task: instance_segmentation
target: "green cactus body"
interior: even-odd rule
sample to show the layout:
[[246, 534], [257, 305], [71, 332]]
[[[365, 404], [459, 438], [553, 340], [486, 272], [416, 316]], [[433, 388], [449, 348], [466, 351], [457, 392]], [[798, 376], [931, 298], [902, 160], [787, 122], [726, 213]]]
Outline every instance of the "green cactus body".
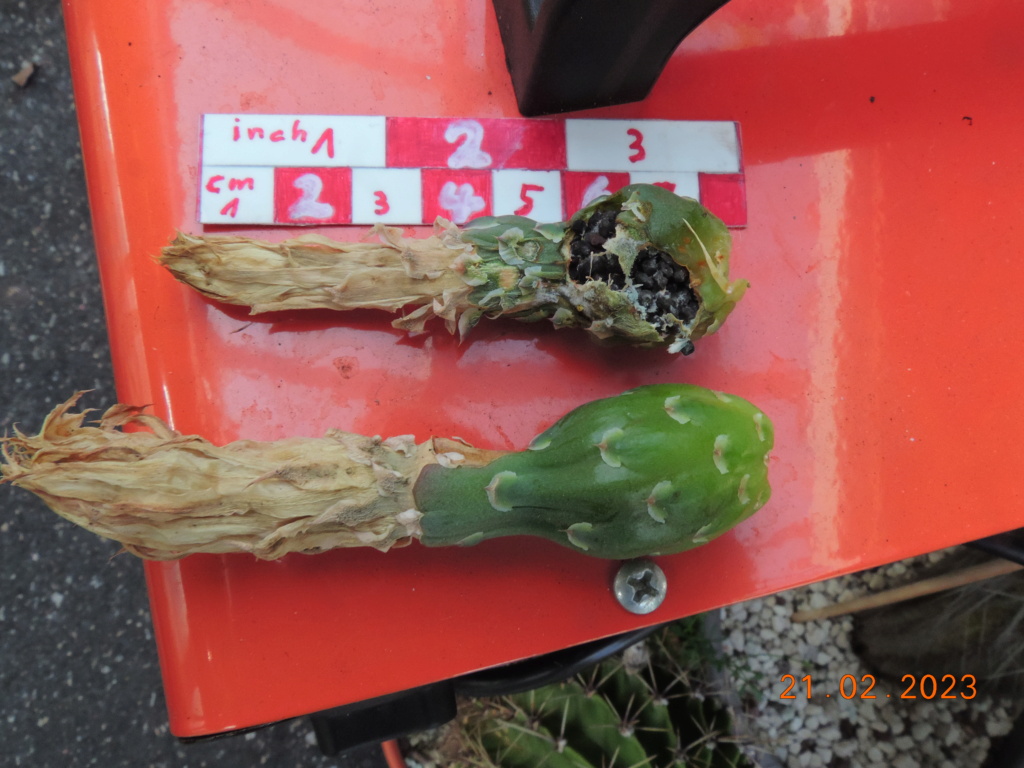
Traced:
[[630, 185], [612, 195], [596, 199], [563, 224], [539, 224], [528, 218], [514, 216], [488, 217], [472, 221], [461, 230], [459, 240], [472, 246], [472, 253], [461, 262], [462, 276], [473, 289], [468, 300], [474, 308], [466, 311], [458, 324], [463, 334], [483, 317], [506, 316], [522, 320], [550, 319], [557, 327], [582, 327], [600, 339], [625, 340], [637, 346], [669, 346], [671, 351], [692, 352], [692, 341], [717, 330], [747, 289], [746, 281], [728, 281], [731, 239], [725, 224], [697, 202], [652, 185]]
[[509, 727], [494, 728], [481, 735], [481, 748], [487, 752], [493, 754], [503, 768], [536, 768], [541, 765], [547, 768], [589, 768], [592, 764], [576, 750], [567, 746], [561, 746], [562, 740], [547, 729], [532, 721], [525, 713], [514, 711], [507, 714]]
[[[502, 763], [526, 766], [546, 765], [545, 756], [553, 752], [569, 760], [568, 765], [579, 766], [602, 765], [591, 761], [594, 755], [617, 755], [617, 765], [627, 766], [643, 765], [647, 759], [647, 753], [626, 713], [619, 713], [608, 698], [595, 695], [582, 680], [573, 680], [557, 685], [551, 685], [512, 697], [514, 717], [522, 727], [510, 733], [508, 728], [498, 727], [485, 734], [483, 742], [488, 751], [505, 755]], [[531, 743], [529, 737], [523, 738], [519, 733], [538, 734], [540, 738]], [[571, 742], [573, 752], [565, 754]]]
[[700, 623], [699, 616], [669, 625], [635, 651], [640, 663], [632, 665], [619, 658], [604, 661], [566, 681], [495, 700], [467, 703], [462, 721], [462, 741], [473, 758], [455, 763], [506, 768], [532, 768], [539, 766], [602, 768], [645, 766], [652, 768], [739, 768], [751, 765], [733, 739], [731, 717], [715, 700], [695, 693], [693, 676], [701, 671], [682, 667], [672, 651], [683, 624]]
[[461, 276], [472, 289], [468, 302], [473, 306], [460, 317], [459, 330], [464, 335], [484, 316], [495, 317], [503, 315], [520, 320], [540, 320], [551, 316], [559, 307], [550, 303], [550, 291], [544, 289], [553, 281], [561, 282], [565, 277], [566, 262], [559, 247], [565, 231], [560, 225], [542, 225], [531, 219], [518, 216], [480, 217], [471, 221], [460, 230], [459, 240], [472, 246], [472, 252], [460, 261]]
[[685, 384], [662, 384], [637, 388], [617, 397], [595, 401], [575, 409], [533, 440], [529, 450], [508, 454], [481, 467], [425, 467], [413, 489], [417, 507], [422, 513], [422, 542], [429, 546], [475, 543], [498, 536], [534, 534], [592, 556], [616, 559], [684, 551], [709, 541], [751, 515], [770, 498], [766, 458], [773, 445], [772, 425], [762, 412], [744, 399]]

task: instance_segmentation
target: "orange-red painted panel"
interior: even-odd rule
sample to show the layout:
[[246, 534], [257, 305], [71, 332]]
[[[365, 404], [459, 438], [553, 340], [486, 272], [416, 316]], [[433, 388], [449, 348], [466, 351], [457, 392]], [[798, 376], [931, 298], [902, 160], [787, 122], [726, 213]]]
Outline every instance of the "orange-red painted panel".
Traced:
[[[1021, 146], [1024, 7], [1012, 0], [957, 4], [918, 0], [860, 3], [733, 0], [682, 44], [647, 101], [586, 113], [593, 117], [739, 120], [742, 129], [748, 227], [735, 231], [734, 271], [753, 286], [728, 323], [690, 358], [597, 347], [573, 332], [509, 323], [484, 324], [461, 346], [443, 331], [411, 340], [389, 327], [390, 316], [374, 313], [249, 316], [203, 300], [173, 281], [151, 259], [178, 229], [194, 232], [201, 114], [225, 112], [496, 118], [517, 115], [492, 10], [486, 0], [397, 3], [78, 0], [64, 3], [88, 179], [120, 400], [149, 403], [180, 430], [223, 440], [321, 434], [331, 426], [371, 434], [459, 435], [482, 447], [519, 448], [569, 408], [646, 382], [686, 381], [735, 392], [757, 403], [775, 420], [774, 498], [757, 516], [701, 550], [660, 559], [669, 579], [669, 597], [656, 613], [639, 618], [619, 610], [608, 588], [615, 566], [539, 541], [492, 541], [471, 549], [338, 552], [261, 564], [245, 556], [202, 556], [146, 567], [173, 733], [192, 736], [243, 727], [387, 693], [1022, 526], [1024, 511], [1018, 475], [1024, 461], [1021, 355], [1024, 317], [1016, 287], [1024, 283], [1024, 172]], [[364, 228], [321, 227], [330, 236], [356, 239]], [[245, 229], [249, 234], [283, 240], [291, 231]]]

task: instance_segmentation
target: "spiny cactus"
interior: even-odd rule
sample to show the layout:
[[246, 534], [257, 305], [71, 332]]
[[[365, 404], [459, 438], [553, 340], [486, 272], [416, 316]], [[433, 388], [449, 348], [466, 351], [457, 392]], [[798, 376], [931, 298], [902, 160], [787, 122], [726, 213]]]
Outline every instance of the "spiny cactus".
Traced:
[[732, 736], [732, 721], [727, 711], [712, 697], [703, 695], [689, 670], [680, 664], [682, 638], [701, 617], [695, 617], [663, 627], [640, 648], [585, 670], [568, 681], [509, 696], [463, 703], [458, 724], [460, 738], [448, 744], [448, 765], [470, 765], [482, 768], [682, 768], [746, 768], [751, 765]]
[[637, 184], [591, 202], [566, 222], [545, 225], [521, 216], [482, 217], [460, 228], [439, 218], [434, 236], [422, 239], [404, 239], [398, 229], [379, 227], [380, 243], [340, 243], [314, 234], [273, 245], [238, 236], [178, 236], [159, 259], [177, 278], [214, 300], [249, 307], [253, 313], [307, 308], [410, 310], [392, 324], [413, 333], [423, 332], [429, 318], [444, 318], [449, 331], [463, 336], [483, 318], [507, 317], [527, 321], [548, 319], [558, 328], [583, 328], [595, 337], [690, 354], [694, 341], [718, 329], [747, 289], [745, 280], [729, 281], [730, 234], [723, 223], [695, 200], [678, 196], [658, 186]]
[[195, 553], [247, 552], [268, 560], [292, 552], [317, 552], [336, 547], [370, 546], [383, 550], [418, 537], [426, 546], [467, 545], [501, 535], [538, 535], [589, 555], [615, 559], [685, 551], [718, 536], [760, 508], [770, 497], [766, 461], [774, 442], [771, 424], [761, 411], [741, 398], [690, 385], [664, 384], [644, 387], [577, 407], [517, 454], [475, 449], [461, 442], [436, 438], [417, 445], [410, 435], [383, 440], [334, 430], [323, 438], [292, 438], [271, 442], [239, 441], [219, 447], [198, 436], [181, 435], [141, 408], [120, 405], [108, 410], [96, 425], [85, 425], [86, 412], [72, 412], [77, 396], [53, 410], [36, 436], [21, 433], [0, 440], [2, 480], [36, 493], [57, 513], [98, 534], [120, 541], [129, 551], [150, 559], [172, 559]]

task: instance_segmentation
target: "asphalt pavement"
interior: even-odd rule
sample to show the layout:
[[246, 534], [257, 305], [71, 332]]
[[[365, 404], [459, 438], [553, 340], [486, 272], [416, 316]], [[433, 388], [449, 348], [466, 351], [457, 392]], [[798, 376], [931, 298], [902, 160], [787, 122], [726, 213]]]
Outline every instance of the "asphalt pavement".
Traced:
[[[381, 765], [377, 750], [364, 750], [334, 759], [321, 756], [305, 717], [209, 742], [183, 744], [170, 735], [141, 564], [131, 556], [115, 556], [118, 547], [62, 521], [26, 492], [0, 485], [0, 766], [136, 768], [290, 766], [365, 768]], [[114, 402], [114, 385], [89, 214], [62, 17], [58, 0], [0, 0], [0, 433], [36, 430], [51, 408], [77, 390], [92, 389], [88, 405], [101, 409]]]

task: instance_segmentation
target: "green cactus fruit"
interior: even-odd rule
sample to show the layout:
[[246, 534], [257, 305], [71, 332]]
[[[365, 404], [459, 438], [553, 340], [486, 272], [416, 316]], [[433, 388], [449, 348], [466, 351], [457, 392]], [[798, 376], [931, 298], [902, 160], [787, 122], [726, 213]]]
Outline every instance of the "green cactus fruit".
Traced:
[[463, 703], [456, 743], [459, 753], [447, 762], [453, 765], [474, 765], [483, 768], [534, 768], [541, 765], [559, 768], [603, 768], [644, 766], [648, 768], [747, 768], [751, 765], [732, 736], [732, 721], [727, 711], [715, 700], [702, 694], [691, 670], [680, 666], [678, 646], [702, 619], [695, 617], [668, 625], [639, 646], [632, 647], [625, 655], [599, 663], [566, 681], [510, 696]]
[[439, 219], [432, 237], [404, 238], [396, 228], [378, 228], [380, 243], [345, 243], [311, 235], [273, 245], [238, 236], [178, 236], [159, 259], [180, 280], [214, 300], [250, 307], [253, 313], [279, 310], [321, 308], [341, 310], [371, 308], [403, 313], [392, 325], [416, 334], [424, 331], [428, 319], [443, 318], [449, 330], [463, 337], [483, 318], [505, 317], [526, 321], [550, 320], [557, 328], [582, 328], [596, 338], [690, 354], [694, 341], [717, 330], [747, 289], [745, 280], [729, 281], [730, 235], [724, 223], [696, 201], [652, 185], [636, 184], [595, 200], [564, 222], [545, 224], [520, 216], [481, 217], [461, 226]]
[[385, 440], [332, 430], [324, 438], [287, 438], [270, 442], [242, 440], [218, 447], [199, 436], [181, 435], [140, 407], [114, 405], [93, 426], [85, 423], [87, 412], [72, 411], [80, 393], [53, 410], [36, 436], [19, 432], [0, 439], [0, 479], [35, 493], [60, 515], [149, 559], [173, 559], [196, 553], [247, 552], [264, 559], [342, 547], [370, 546], [383, 550], [420, 538], [425, 545], [471, 544], [500, 535], [538, 535], [600, 558], [625, 558], [682, 551], [711, 540], [760, 508], [770, 496], [765, 459], [774, 442], [771, 424], [761, 412], [741, 398], [687, 385], [666, 384], [643, 387], [576, 408], [518, 453], [475, 449], [461, 441], [435, 437], [417, 445], [410, 434]]
[[[564, 248], [569, 258], [569, 289], [570, 305], [587, 307], [585, 302], [574, 303], [573, 296], [597, 290], [588, 303], [608, 307], [600, 321], [606, 329], [587, 328], [595, 333], [634, 339], [645, 335], [651, 347], [668, 343], [670, 350], [690, 354], [694, 341], [717, 330], [749, 287], [745, 280], [729, 281], [730, 234], [722, 221], [692, 198], [680, 197], [659, 186], [638, 184], [625, 187], [614, 194], [594, 201], [571, 217]], [[590, 278], [595, 268], [603, 276], [595, 286]]]
[[688, 355], [693, 349], [693, 341], [717, 330], [747, 289], [746, 281], [728, 281], [731, 238], [725, 224], [694, 199], [680, 197], [659, 186], [636, 184], [591, 202], [563, 224], [541, 224], [521, 216], [484, 217], [468, 222], [457, 237], [473, 247], [460, 263], [464, 280], [473, 287], [468, 297], [471, 308], [460, 317], [459, 328], [464, 334], [483, 317], [507, 317], [529, 321], [549, 319], [558, 327], [581, 327], [602, 340], [623, 340], [638, 346], [665, 346]]
[[766, 458], [774, 443], [771, 423], [760, 410], [742, 398], [691, 385], [663, 384], [640, 387], [616, 397], [594, 401], [575, 409], [533, 440], [529, 450], [505, 455], [481, 467], [425, 466], [412, 491], [421, 513], [422, 542], [429, 546], [476, 543], [497, 536], [533, 534], [593, 556], [616, 559], [678, 552], [696, 547], [723, 533], [761, 508], [770, 496]]

